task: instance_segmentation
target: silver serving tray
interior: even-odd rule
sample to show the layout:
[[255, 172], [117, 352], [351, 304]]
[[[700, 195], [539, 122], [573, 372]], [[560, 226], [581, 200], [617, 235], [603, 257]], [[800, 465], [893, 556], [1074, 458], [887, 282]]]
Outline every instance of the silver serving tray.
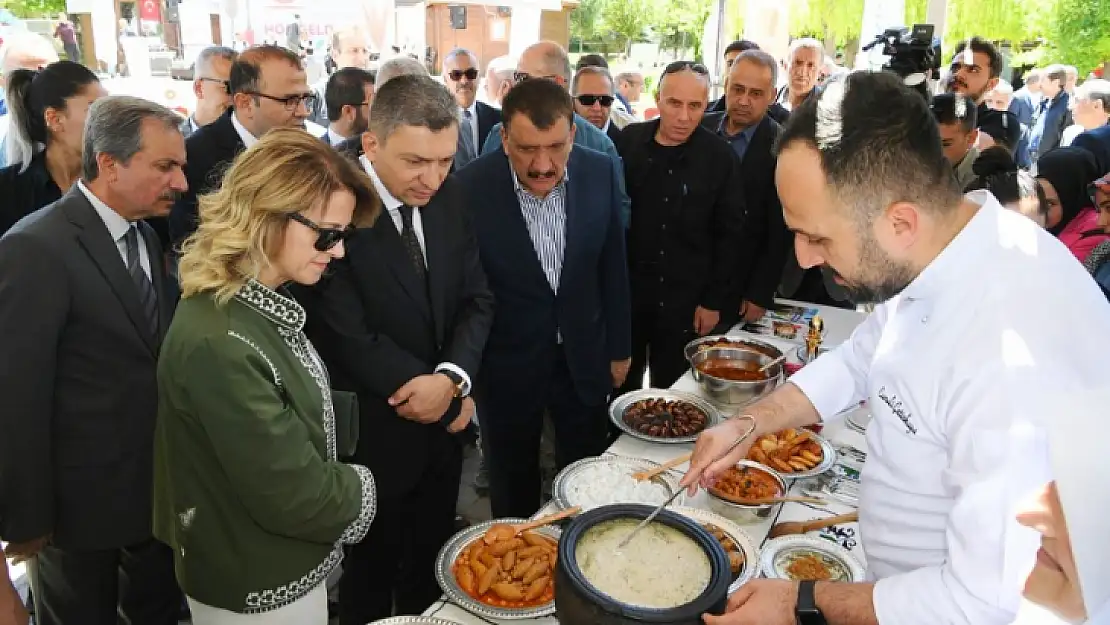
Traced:
[[[526, 522], [530, 519], [509, 518], [491, 520], [465, 529], [456, 534], [441, 548], [436, 561], [436, 578], [441, 588], [451, 601], [462, 608], [479, 616], [492, 619], [513, 620], [536, 618], [552, 615], [555, 611], [554, 600], [540, 606], [518, 609], [503, 608], [486, 604], [472, 598], [459, 586], [451, 569], [461, 552], [475, 540], [480, 539], [492, 525], [499, 523], [517, 524]], [[550, 525], [532, 530], [558, 540], [561, 532], [558, 528]]]
[[[729, 345], [720, 346], [741, 349], [747, 349], [761, 353], [771, 358], [778, 358], [784, 353], [781, 348], [752, 334], [748, 333], [740, 335], [717, 334], [700, 337], [689, 342], [684, 348], [684, 355], [688, 363], [697, 352], [699, 347], [706, 343], [721, 340], [728, 341]], [[696, 380], [699, 373], [695, 368], [692, 372]]]
[[653, 436], [644, 434], [627, 425], [623, 418], [624, 412], [635, 402], [646, 399], [662, 399], [670, 401], [684, 401], [693, 404], [707, 415], [707, 422], [705, 429], [712, 427], [721, 421], [719, 410], [707, 401], [696, 395], [682, 392], [662, 389], [642, 389], [627, 393], [616, 399], [610, 406], [609, 411], [610, 419], [619, 429], [633, 437], [650, 442], [670, 444], [675, 443], [691, 443], [696, 441], [698, 433], [689, 436], [670, 438]]
[[760, 558], [760, 571], [763, 577], [774, 579], [791, 579], [784, 571], [789, 562], [786, 558], [792, 553], [809, 554], [816, 554], [839, 565], [847, 575], [849, 579], [839, 579], [833, 581], [854, 582], [864, 582], [864, 568], [850, 552], [830, 540], [808, 535], [793, 535], [772, 539], [765, 543]]
[[435, 617], [423, 616], [399, 616], [382, 620], [374, 621], [368, 625], [460, 625], [456, 622]]
[[668, 508], [669, 510], [686, 517], [699, 523], [711, 524], [719, 528], [734, 541], [741, 550], [745, 559], [745, 565], [739, 576], [730, 586], [728, 591], [730, 595], [759, 574], [761, 566], [758, 556], [759, 552], [754, 542], [743, 529], [735, 523], [716, 513], [704, 509], [680, 506]]
[[[581, 503], [574, 500], [569, 491], [569, 487], [573, 484], [576, 477], [586, 469], [600, 465], [611, 465], [614, 471], [623, 471], [631, 477], [632, 473], [649, 470], [659, 467], [659, 464], [648, 460], [611, 455], [606, 455], [579, 460], [565, 467], [555, 478], [552, 485], [552, 494], [556, 504], [562, 509], [570, 508]], [[679, 488], [677, 480], [667, 471], [655, 477], [651, 481], [665, 486], [668, 490], [668, 496], [672, 494]], [[616, 503], [631, 503], [629, 502], [612, 502]], [[655, 506], [664, 502], [660, 501]]]
[[815, 467], [807, 471], [798, 471], [789, 473], [783, 472], [770, 466], [760, 464], [781, 477], [785, 480], [802, 479], [820, 475], [830, 470], [836, 463], [838, 457], [836, 449], [827, 439], [809, 430], [809, 435], [821, 446], [822, 452], [822, 461]]

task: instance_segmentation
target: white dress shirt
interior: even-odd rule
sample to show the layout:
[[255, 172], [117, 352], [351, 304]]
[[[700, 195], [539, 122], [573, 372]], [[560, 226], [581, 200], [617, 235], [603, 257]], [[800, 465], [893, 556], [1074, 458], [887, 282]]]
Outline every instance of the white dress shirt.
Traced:
[[[82, 181], [78, 181], [78, 187], [88, 200], [106, 227], [116, 246], [125, 267], [127, 267], [128, 261], [126, 250], [125, 238], [133, 223], [125, 219], [118, 213], [109, 207], [89, 190]], [[140, 264], [148, 279], [152, 280], [150, 260], [145, 238], [140, 229], [138, 246]]]
[[1110, 352], [1110, 305], [1088, 274], [1059, 241], [1017, 213], [1003, 209], [987, 191], [965, 196], [982, 207], [958, 235], [900, 295], [878, 306], [846, 343], [824, 355], [791, 378], [825, 419], [866, 398], [874, 417], [866, 433], [869, 453], [861, 478], [860, 530], [870, 578], [877, 581], [872, 601], [880, 625], [1002, 625], [1012, 622], [1040, 535], [1015, 523], [1015, 509], [1050, 479], [1045, 432], [1037, 421], [1063, 395], [1104, 384], [1106, 354]]
[[239, 121], [236, 113], [233, 113], [231, 117], [233, 126], [244, 144], [245, 148], [249, 148], [258, 142], [258, 138], [254, 137]]
[[[403, 220], [399, 210], [403, 203], [391, 194], [382, 182], [367, 157], [363, 155], [359, 159], [362, 166], [369, 176], [378, 195], [387, 211], [399, 234], [403, 232]], [[414, 232], [418, 240], [424, 260], [425, 266], [427, 268], [427, 255], [421, 216], [422, 207], [413, 207], [412, 215]], [[471, 380], [466, 371], [454, 363], [445, 362], [437, 365], [435, 371], [449, 370], [455, 373], [463, 379], [463, 393], [468, 394], [471, 388]]]
[[348, 138], [340, 135], [333, 130], [330, 125], [327, 129], [327, 139], [329, 144], [333, 146], [337, 146]]

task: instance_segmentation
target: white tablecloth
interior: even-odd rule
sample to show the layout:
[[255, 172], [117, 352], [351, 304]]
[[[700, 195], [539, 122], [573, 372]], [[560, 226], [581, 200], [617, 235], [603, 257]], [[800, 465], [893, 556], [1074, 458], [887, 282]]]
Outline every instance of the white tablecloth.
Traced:
[[[820, 507], [807, 504], [789, 503], [781, 506], [777, 513], [759, 523], [740, 526], [760, 548], [764, 543], [772, 525], [781, 521], [807, 521], [843, 514], [853, 510], [853, 506], [826, 498], [828, 504]], [[623, 435], [608, 449], [607, 453], [625, 457], [640, 458], [662, 463], [692, 450], [692, 444], [656, 444]], [[864, 318], [863, 314], [852, 311], [781, 300], [785, 302], [818, 308], [827, 328], [824, 346], [831, 347], [842, 343]], [[558, 621], [553, 617], [511, 621], [498, 621], [475, 616], [442, 597], [423, 614], [449, 620], [464, 625], [478, 625], [486, 623], [557, 625]], [[846, 445], [867, 453], [864, 436], [846, 425], [845, 418], [856, 411], [850, 411], [826, 421], [822, 435], [835, 445]], [[858, 523], [837, 526], [814, 534], [822, 533], [847, 548], [865, 565], [865, 559], [858, 538]], [[706, 495], [700, 490], [693, 498], [682, 494], [673, 505], [709, 509]], [[688, 372], [671, 389], [700, 394], [697, 384]], [[760, 340], [768, 341], [787, 351], [789, 360], [794, 360], [793, 353], [797, 343], [760, 336]], [[790, 486], [791, 494], [799, 494], [814, 482], [807, 480], [799, 480]], [[548, 503], [537, 515], [542, 515], [555, 511], [554, 503]], [[685, 464], [677, 467], [676, 472], [684, 472], [689, 466]], [[734, 329], [733, 334], [744, 334]], [[865, 407], [857, 410], [866, 411]]]

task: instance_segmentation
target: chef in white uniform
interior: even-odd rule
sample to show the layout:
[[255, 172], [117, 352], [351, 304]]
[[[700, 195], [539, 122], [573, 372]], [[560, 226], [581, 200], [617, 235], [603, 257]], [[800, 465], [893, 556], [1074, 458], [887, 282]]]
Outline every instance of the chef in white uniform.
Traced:
[[[1039, 542], [1035, 532], [1016, 523], [1017, 507], [1050, 479], [1046, 435], [1039, 419], [1055, 398], [1104, 384], [1106, 354], [1110, 353], [1110, 304], [1065, 247], [1031, 221], [1001, 207], [986, 191], [963, 196], [953, 182], [926, 104], [893, 74], [856, 72], [833, 82], [793, 113], [780, 141], [776, 180], [787, 226], [794, 232], [797, 256], [803, 267], [827, 265], [856, 302], [882, 302], [845, 344], [820, 357], [767, 397], [745, 410], [757, 419], [757, 435], [817, 423], [867, 398], [874, 418], [866, 433], [869, 453], [861, 478], [860, 527], [870, 581], [859, 583], [752, 581], [733, 594], [725, 616], [705, 618], [709, 625], [795, 625], [826, 622], [832, 625], [1006, 625], [1012, 621]], [[684, 486], [705, 485], [746, 454], [748, 444], [714, 463], [747, 424], [733, 419], [701, 435]]]

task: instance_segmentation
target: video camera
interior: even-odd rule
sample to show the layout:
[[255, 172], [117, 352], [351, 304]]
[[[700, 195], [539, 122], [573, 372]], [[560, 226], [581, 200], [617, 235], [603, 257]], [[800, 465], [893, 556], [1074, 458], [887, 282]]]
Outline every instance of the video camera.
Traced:
[[861, 49], [867, 52], [880, 43], [883, 43], [882, 54], [889, 57], [889, 61], [881, 69], [897, 74], [904, 79], [905, 85], [913, 87], [929, 100], [928, 80], [939, 78], [941, 58], [940, 42], [934, 39], [934, 24], [915, 24], [911, 29], [900, 27], [887, 29], [873, 41]]

